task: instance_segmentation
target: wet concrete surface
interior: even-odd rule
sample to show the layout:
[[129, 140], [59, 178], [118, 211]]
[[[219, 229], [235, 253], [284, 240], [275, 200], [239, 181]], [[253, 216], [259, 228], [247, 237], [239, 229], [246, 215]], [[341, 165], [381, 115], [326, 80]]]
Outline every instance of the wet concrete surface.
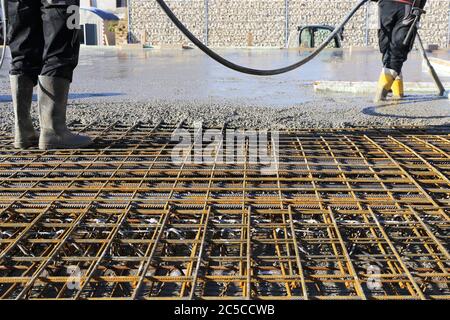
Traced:
[[[402, 124], [401, 109], [407, 107], [408, 119], [407, 124], [421, 123], [440, 124], [450, 121], [450, 102], [445, 99], [437, 99], [432, 96], [412, 96], [386, 114], [380, 115], [378, 109], [367, 95], [351, 96], [340, 94], [314, 93], [312, 83], [321, 80], [373, 81], [377, 79], [380, 68], [380, 54], [375, 50], [338, 50], [326, 51], [313, 61], [302, 68], [286, 74], [272, 77], [259, 77], [240, 74], [221, 66], [198, 50], [164, 49], [130, 50], [83, 48], [79, 66], [76, 71], [70, 99], [72, 105], [78, 107], [68, 110], [83, 122], [97, 118], [104, 120], [121, 118], [125, 121], [160, 118], [162, 114], [174, 121], [183, 116], [194, 119], [198, 118], [214, 121], [221, 120], [233, 122], [236, 118], [243, 119], [235, 125], [250, 126], [266, 125], [305, 126], [311, 125], [330, 126], [380, 124]], [[294, 50], [268, 49], [222, 49], [217, 51], [236, 63], [251, 67], [264, 69], [282, 67], [304, 58], [309, 52]], [[405, 66], [404, 75], [407, 81], [419, 81], [430, 82], [431, 78], [424, 72], [418, 52], [413, 52]], [[10, 99], [7, 72], [4, 67], [0, 74], [0, 103], [4, 109]], [[431, 56], [450, 60], [450, 51], [435, 51]], [[282, 120], [275, 115], [285, 114]]]
[[[374, 50], [339, 50], [327, 51], [302, 68], [286, 74], [272, 77], [260, 77], [245, 75], [229, 70], [215, 62], [198, 50], [156, 50], [152, 49], [137, 50], [96, 49], [87, 47], [82, 49], [80, 63], [75, 75], [71, 98], [76, 100], [103, 101], [147, 101], [151, 99], [177, 100], [182, 99], [242, 99], [250, 101], [254, 104], [288, 106], [318, 98], [313, 92], [311, 83], [318, 80], [367, 81], [376, 80], [380, 67], [380, 55]], [[264, 49], [223, 49], [218, 52], [236, 63], [257, 68], [276, 68], [290, 64], [303, 58], [310, 52], [294, 50]], [[405, 67], [404, 73], [406, 81], [431, 81], [427, 73], [423, 72], [418, 53], [413, 52]], [[450, 51], [440, 51], [432, 54], [432, 56], [450, 60]], [[5, 69], [1, 73], [2, 81], [5, 76]]]
[[[95, 94], [105, 94], [101, 99], [107, 98], [114, 101], [146, 101], [150, 99], [176, 100], [183, 99], [241, 99], [250, 101], [255, 104], [267, 105], [290, 106], [317, 98], [312, 90], [311, 83], [317, 80], [336, 80], [369, 81], [377, 78], [380, 67], [380, 58], [378, 52], [344, 51], [329, 51], [324, 53], [317, 59], [303, 68], [283, 75], [271, 77], [258, 77], [241, 74], [221, 66], [198, 50], [166, 50], [118, 51], [108, 50], [99, 52], [87, 49], [82, 57], [74, 85], [74, 92], [89, 93], [89, 88], [95, 88]], [[287, 65], [305, 57], [309, 53], [293, 50], [219, 50], [219, 53], [231, 60], [243, 65], [258, 68], [276, 68]], [[408, 62], [404, 73], [408, 81], [430, 81], [429, 76], [422, 70], [418, 54], [413, 54]], [[450, 59], [450, 52], [442, 52], [432, 56]]]

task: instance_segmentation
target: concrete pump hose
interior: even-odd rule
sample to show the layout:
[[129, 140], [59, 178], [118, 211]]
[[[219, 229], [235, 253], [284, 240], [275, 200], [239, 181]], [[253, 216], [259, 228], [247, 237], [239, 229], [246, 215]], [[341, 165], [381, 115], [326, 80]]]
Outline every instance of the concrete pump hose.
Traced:
[[6, 57], [7, 39], [7, 0], [0, 0], [1, 7], [2, 21], [3, 44], [3, 46], [0, 61], [0, 69], [1, 69], [4, 63]]
[[341, 24], [337, 26], [324, 42], [309, 55], [305, 58], [298, 62], [289, 66], [283, 68], [270, 70], [261, 70], [244, 67], [236, 64], [222, 57], [210, 49], [188, 30], [183, 24], [175, 15], [165, 2], [164, 0], [156, 0], [166, 14], [170, 19], [185, 36], [201, 50], [213, 59], [223, 65], [233, 70], [243, 73], [259, 76], [271, 76], [286, 73], [294, 70], [304, 65], [314, 59], [320, 52], [324, 50], [335, 37], [345, 26], [361, 7], [370, 0], [361, 0], [349, 13], [343, 20]]

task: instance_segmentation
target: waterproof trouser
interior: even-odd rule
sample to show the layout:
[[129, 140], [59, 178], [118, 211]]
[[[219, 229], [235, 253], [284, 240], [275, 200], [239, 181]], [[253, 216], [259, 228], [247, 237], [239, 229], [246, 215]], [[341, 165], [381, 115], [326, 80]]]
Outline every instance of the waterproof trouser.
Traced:
[[79, 21], [79, 0], [8, 0], [8, 13], [9, 25], [8, 36], [12, 59], [10, 75], [27, 75], [36, 86], [39, 75], [66, 79], [72, 82], [73, 72], [78, 63], [80, 46], [79, 35], [79, 27], [76, 22]]
[[411, 8], [411, 6], [401, 2], [385, 0], [379, 1], [380, 13], [379, 46], [382, 56], [383, 67], [394, 70], [399, 74], [401, 74], [402, 68], [407, 59], [409, 54], [413, 47], [416, 36], [416, 34], [411, 38], [410, 43], [404, 44], [407, 35], [413, 21], [408, 18]]

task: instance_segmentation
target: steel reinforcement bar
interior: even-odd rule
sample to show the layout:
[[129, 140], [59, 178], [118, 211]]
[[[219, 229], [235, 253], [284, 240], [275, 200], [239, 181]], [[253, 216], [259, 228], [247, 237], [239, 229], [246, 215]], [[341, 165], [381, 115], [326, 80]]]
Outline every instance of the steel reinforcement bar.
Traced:
[[[140, 123], [130, 126], [117, 123], [110, 125], [92, 124], [87, 126], [73, 125], [74, 129], [85, 132], [96, 138], [95, 146], [89, 149], [46, 151], [31, 149], [23, 151], [13, 150], [10, 133], [0, 133], [0, 299], [450, 299], [449, 257], [450, 163], [450, 127], [414, 128], [303, 129], [268, 133], [266, 139], [268, 162], [252, 159], [252, 133], [239, 144], [228, 144], [230, 132], [227, 128], [196, 128], [182, 122], [176, 125], [161, 123], [152, 125]], [[221, 139], [202, 141], [210, 129]], [[180, 132], [191, 137], [183, 142], [173, 136]], [[172, 156], [180, 145], [184, 147], [177, 160]], [[209, 159], [205, 160], [204, 150], [209, 150]]]

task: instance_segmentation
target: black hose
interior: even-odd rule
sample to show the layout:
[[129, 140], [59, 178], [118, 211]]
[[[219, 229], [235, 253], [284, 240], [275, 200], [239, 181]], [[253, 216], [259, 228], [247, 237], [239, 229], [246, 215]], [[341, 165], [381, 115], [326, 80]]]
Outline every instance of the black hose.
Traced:
[[223, 65], [238, 72], [259, 76], [269, 76], [281, 74], [294, 70], [313, 60], [323, 49], [325, 49], [328, 45], [343, 28], [362, 6], [370, 0], [361, 0], [350, 12], [344, 19], [341, 24], [334, 29], [334, 30], [324, 42], [309, 55], [305, 58], [298, 62], [289, 66], [283, 68], [271, 70], [261, 70], [244, 67], [236, 64], [222, 57], [206, 46], [184, 26], [182, 22], [178, 19], [165, 2], [164, 0], [156, 0], [166, 14], [182, 33], [201, 50], [213, 59]]

